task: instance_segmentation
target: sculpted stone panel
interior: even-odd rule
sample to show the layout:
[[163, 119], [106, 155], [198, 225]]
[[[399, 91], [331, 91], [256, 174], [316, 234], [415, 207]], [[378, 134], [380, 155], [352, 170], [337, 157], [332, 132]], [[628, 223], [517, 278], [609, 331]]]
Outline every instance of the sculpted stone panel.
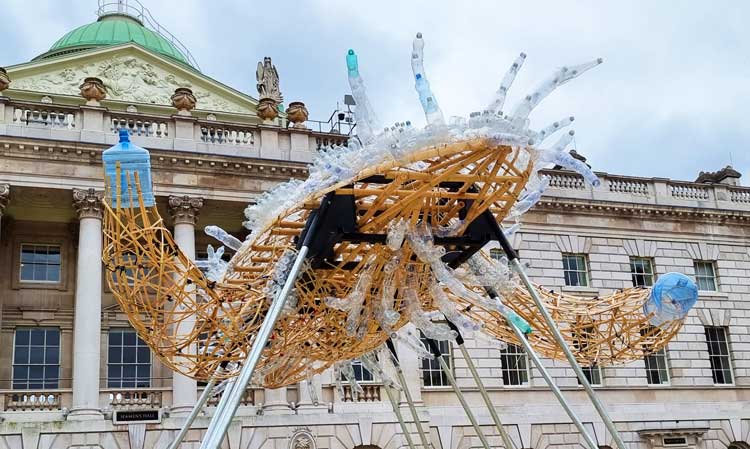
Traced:
[[170, 106], [172, 96], [176, 88], [188, 88], [192, 90], [197, 100], [197, 109], [239, 113], [252, 113], [247, 107], [223, 98], [196, 85], [186, 78], [170, 73], [162, 68], [131, 55], [113, 55], [105, 60], [87, 61], [63, 69], [21, 78], [14, 80], [13, 88], [47, 93], [78, 96], [80, 92], [79, 86], [84, 78], [91, 77], [100, 78], [106, 87], [109, 99], [135, 103], [156, 104]]

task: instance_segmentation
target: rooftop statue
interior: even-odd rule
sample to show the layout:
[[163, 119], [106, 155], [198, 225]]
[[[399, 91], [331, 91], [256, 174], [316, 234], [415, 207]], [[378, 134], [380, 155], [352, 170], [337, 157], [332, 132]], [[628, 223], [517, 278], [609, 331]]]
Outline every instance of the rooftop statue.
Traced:
[[267, 98], [273, 99], [277, 104], [281, 104], [284, 100], [279, 88], [279, 75], [270, 57], [264, 57], [263, 62], [258, 62], [256, 73], [257, 83], [258, 81], [257, 88], [259, 95], [259, 100]]

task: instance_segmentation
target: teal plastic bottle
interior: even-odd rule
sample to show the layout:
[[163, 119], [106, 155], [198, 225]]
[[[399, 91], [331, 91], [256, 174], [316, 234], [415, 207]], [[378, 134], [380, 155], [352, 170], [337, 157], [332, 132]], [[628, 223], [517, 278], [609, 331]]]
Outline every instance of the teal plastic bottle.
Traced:
[[[121, 129], [119, 133], [119, 143], [103, 152], [103, 159], [106, 179], [110, 192], [109, 202], [112, 209], [117, 207], [117, 165], [119, 161], [121, 170], [120, 181], [121, 190], [120, 201], [120, 207], [138, 207], [138, 201], [137, 191], [135, 187], [135, 174], [137, 172], [144, 205], [150, 207], [155, 205], [155, 199], [153, 194], [149, 151], [132, 143], [127, 129]], [[131, 205], [131, 194], [133, 201]]]

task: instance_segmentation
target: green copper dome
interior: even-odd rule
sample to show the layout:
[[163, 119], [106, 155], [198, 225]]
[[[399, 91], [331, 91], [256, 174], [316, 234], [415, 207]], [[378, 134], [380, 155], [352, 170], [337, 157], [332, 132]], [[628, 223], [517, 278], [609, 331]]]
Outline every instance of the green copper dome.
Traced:
[[123, 14], [109, 14], [101, 17], [95, 22], [77, 28], [67, 33], [52, 46], [49, 51], [35, 59], [43, 59], [83, 50], [132, 42], [154, 52], [171, 58], [184, 64], [191, 65], [186, 56], [169, 40], [156, 32], [146, 28], [140, 21], [131, 16]]

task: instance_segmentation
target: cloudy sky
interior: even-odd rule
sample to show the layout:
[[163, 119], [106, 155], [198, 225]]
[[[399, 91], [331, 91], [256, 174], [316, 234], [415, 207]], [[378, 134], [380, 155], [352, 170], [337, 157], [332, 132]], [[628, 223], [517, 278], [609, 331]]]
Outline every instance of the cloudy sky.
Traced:
[[[525, 2], [477, 1], [288, 1], [284, 2], [228, 0], [141, 0], [158, 20], [189, 47], [206, 75], [255, 96], [255, 66], [262, 57], [271, 56], [280, 74], [282, 91], [287, 102], [301, 100], [309, 106], [312, 118], [326, 120], [348, 89], [344, 58], [347, 48], [355, 48], [374, 105], [384, 123], [409, 120], [422, 125], [424, 121], [413, 86], [410, 64], [411, 39], [418, 30], [424, 34], [426, 71], [445, 115], [465, 115], [485, 107], [509, 64], [522, 51], [529, 55], [508, 99], [511, 106], [558, 67], [603, 56], [606, 63], [553, 93], [532, 115], [532, 127], [538, 128], [570, 114], [575, 115], [576, 146], [596, 170], [620, 174], [693, 180], [700, 170], [717, 170], [732, 162], [750, 184], [750, 122], [743, 111], [750, 102], [750, 2], [734, 1]], [[96, 0], [35, 0], [31, 10], [29, 0], [3, 0], [0, 66], [24, 62], [41, 53], [66, 32], [95, 19]]]

